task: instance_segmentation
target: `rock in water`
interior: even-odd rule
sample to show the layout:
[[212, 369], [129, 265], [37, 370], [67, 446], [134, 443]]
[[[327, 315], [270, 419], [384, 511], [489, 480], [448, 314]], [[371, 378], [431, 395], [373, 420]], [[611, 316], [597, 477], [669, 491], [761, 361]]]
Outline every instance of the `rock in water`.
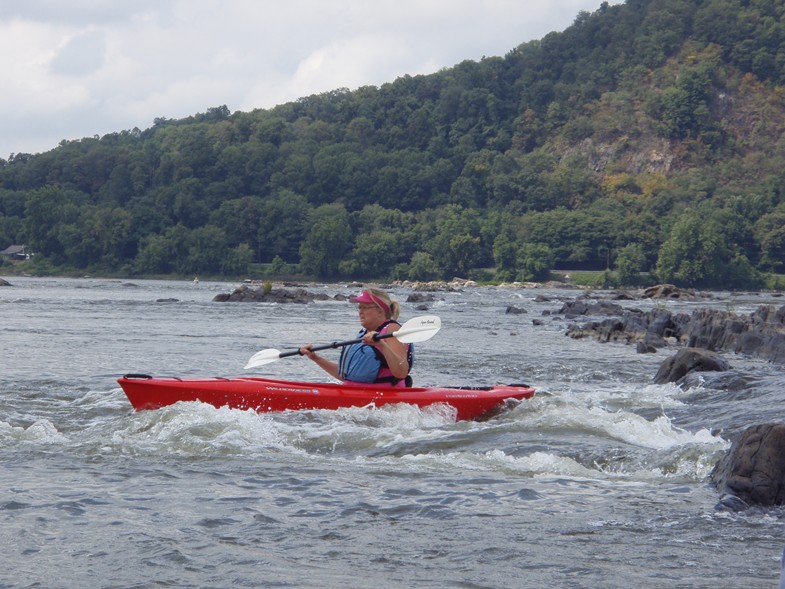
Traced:
[[662, 362], [653, 382], [660, 384], [671, 382], [677, 382], [687, 374], [694, 371], [726, 371], [730, 369], [728, 362], [714, 352], [695, 348], [686, 348], [680, 350], [674, 355]]
[[737, 511], [749, 506], [779, 506], [785, 504], [785, 424], [763, 424], [747, 428], [734, 443], [726, 455], [717, 465], [711, 475], [711, 480], [721, 494], [718, 508], [726, 508]]

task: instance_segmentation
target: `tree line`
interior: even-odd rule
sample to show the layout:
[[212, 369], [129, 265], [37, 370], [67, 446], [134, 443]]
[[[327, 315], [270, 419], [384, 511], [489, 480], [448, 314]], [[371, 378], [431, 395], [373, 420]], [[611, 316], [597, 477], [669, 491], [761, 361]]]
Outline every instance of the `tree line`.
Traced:
[[465, 62], [430, 75], [405, 76], [379, 87], [334, 90], [269, 109], [232, 113], [223, 105], [182, 120], [156, 119], [151, 127], [64, 142], [43, 154], [14, 154], [0, 162], [0, 246], [25, 243], [37, 253], [29, 265], [38, 272], [79, 271], [133, 275], [194, 274], [241, 277], [257, 272], [261, 263], [271, 275], [299, 274], [328, 279], [396, 278], [422, 280], [460, 276], [492, 280], [542, 280], [555, 268], [614, 270], [617, 281], [634, 285], [644, 273], [657, 280], [686, 286], [753, 287], [762, 285], [766, 274], [785, 271], [785, 174], [781, 167], [785, 148], [778, 134], [785, 121], [785, 6], [776, 0], [629, 0], [625, 3], [578, 14], [571, 28], [516, 47], [505, 56]]

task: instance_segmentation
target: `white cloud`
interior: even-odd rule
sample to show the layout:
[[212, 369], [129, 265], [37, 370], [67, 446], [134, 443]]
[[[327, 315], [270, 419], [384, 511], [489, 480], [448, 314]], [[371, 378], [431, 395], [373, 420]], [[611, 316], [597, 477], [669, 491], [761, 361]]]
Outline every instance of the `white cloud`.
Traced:
[[436, 71], [439, 67], [436, 63], [418, 58], [414, 59], [411, 45], [402, 37], [387, 34], [374, 36], [363, 35], [352, 38], [337, 40], [315, 50], [303, 58], [290, 76], [275, 80], [273, 84], [266, 78], [253, 86], [247, 96], [240, 102], [239, 110], [249, 110], [259, 107], [269, 107], [295, 98], [340, 88], [354, 89], [366, 85], [380, 85], [404, 74], [414, 75]]
[[86, 30], [69, 38], [50, 62], [51, 70], [54, 74], [65, 75], [85, 75], [93, 72], [101, 67], [105, 60], [106, 45], [105, 32], [96, 30]]
[[580, 10], [596, 11], [602, 0], [382, 0], [288, 0], [285, 4], [277, 0], [68, 0], [2, 0], [0, 14], [0, 158], [12, 153], [45, 151], [63, 140], [150, 126], [156, 117], [181, 118], [225, 103], [232, 111], [269, 107], [310, 94], [389, 82], [401, 75], [434, 72], [465, 60], [504, 54], [522, 43], [569, 26]]

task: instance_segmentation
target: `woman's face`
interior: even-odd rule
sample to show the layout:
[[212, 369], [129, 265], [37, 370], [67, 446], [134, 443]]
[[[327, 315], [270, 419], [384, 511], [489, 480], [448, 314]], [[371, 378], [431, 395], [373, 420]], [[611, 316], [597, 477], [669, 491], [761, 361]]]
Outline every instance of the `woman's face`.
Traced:
[[384, 313], [381, 308], [374, 304], [370, 303], [360, 303], [358, 306], [359, 319], [362, 327], [368, 330], [374, 330], [384, 322], [386, 318]]

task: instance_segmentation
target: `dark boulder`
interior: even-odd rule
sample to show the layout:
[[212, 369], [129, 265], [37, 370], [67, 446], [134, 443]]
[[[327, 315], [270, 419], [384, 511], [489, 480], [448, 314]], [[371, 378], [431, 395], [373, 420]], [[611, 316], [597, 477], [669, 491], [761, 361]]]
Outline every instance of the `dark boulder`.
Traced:
[[682, 291], [676, 286], [669, 284], [660, 284], [644, 289], [642, 296], [646, 298], [657, 299], [680, 299], [683, 295]]
[[712, 351], [720, 351], [757, 357], [779, 364], [785, 364], [785, 306], [777, 308], [770, 305], [761, 306], [749, 315], [740, 315], [727, 311], [707, 308], [694, 310], [691, 315], [684, 313], [673, 313], [667, 309], [655, 308], [644, 312], [638, 309], [626, 309], [607, 301], [594, 302], [583, 299], [577, 299], [563, 304], [559, 312], [572, 320], [579, 316], [604, 315], [609, 319], [590, 321], [582, 325], [576, 323], [569, 326], [566, 334], [573, 338], [593, 338], [602, 342], [614, 341], [635, 344], [643, 342], [642, 350], [650, 346], [661, 347], [672, 344]]
[[647, 331], [644, 336], [642, 341], [640, 342], [649, 347], [658, 348], [664, 348], [668, 345], [666, 340], [662, 336], [657, 334], [653, 332]]
[[525, 314], [529, 312], [524, 308], [517, 307], [513, 305], [508, 305], [505, 311], [505, 314]]
[[725, 311], [706, 309], [695, 311], [686, 332], [687, 345], [714, 350], [726, 350], [736, 353], [756, 356], [780, 364], [785, 363], [785, 306], [777, 309], [766, 304], [747, 316], [739, 315]]
[[720, 494], [719, 509], [730, 509], [736, 511], [751, 506], [780, 506], [785, 504], [785, 424], [761, 424], [746, 429], [734, 443], [726, 455], [715, 467], [709, 478]]
[[421, 303], [432, 302], [436, 300], [435, 296], [430, 293], [424, 293], [416, 292], [408, 295], [406, 302], [417, 303]]
[[656, 353], [657, 349], [655, 346], [641, 341], [637, 343], [636, 348], [636, 352], [640, 354], [652, 353]]
[[689, 373], [696, 371], [726, 371], [730, 369], [728, 362], [714, 352], [693, 348], [680, 349], [675, 355], [663, 361], [654, 379], [654, 383], [661, 384], [672, 382], [677, 382]]
[[667, 311], [656, 309], [645, 312], [635, 309], [622, 310], [620, 317], [612, 317], [599, 321], [592, 321], [582, 325], [574, 324], [569, 326], [567, 335], [575, 339], [592, 338], [602, 342], [618, 341], [628, 343], [635, 343], [642, 342], [647, 345], [657, 347], [665, 347], [668, 343], [665, 338], [672, 338], [679, 341], [683, 329], [681, 325], [685, 320], [685, 316], [679, 314], [674, 315]]
[[1, 278], [0, 279], [0, 286], [11, 286], [11, 284], [5, 280]]
[[773, 362], [781, 364], [785, 363], [785, 334], [779, 333], [773, 335], [767, 340], [762, 349], [761, 356]]
[[293, 289], [261, 287], [255, 288], [246, 285], [242, 285], [231, 293], [227, 294], [224, 293], [216, 295], [213, 299], [214, 302], [265, 302], [305, 304], [318, 300], [326, 300], [330, 299], [329, 295], [312, 293], [303, 288], [297, 288]]
[[690, 290], [681, 289], [671, 284], [661, 284], [646, 288], [638, 293], [641, 298], [648, 298], [656, 300], [661, 299], [665, 299], [670, 300], [674, 299], [683, 300], [695, 300], [709, 298], [714, 298], [710, 293], [701, 293]]
[[624, 309], [620, 305], [607, 301], [588, 301], [578, 299], [564, 303], [558, 313], [571, 317], [583, 315], [595, 315], [618, 316], [623, 315]]

